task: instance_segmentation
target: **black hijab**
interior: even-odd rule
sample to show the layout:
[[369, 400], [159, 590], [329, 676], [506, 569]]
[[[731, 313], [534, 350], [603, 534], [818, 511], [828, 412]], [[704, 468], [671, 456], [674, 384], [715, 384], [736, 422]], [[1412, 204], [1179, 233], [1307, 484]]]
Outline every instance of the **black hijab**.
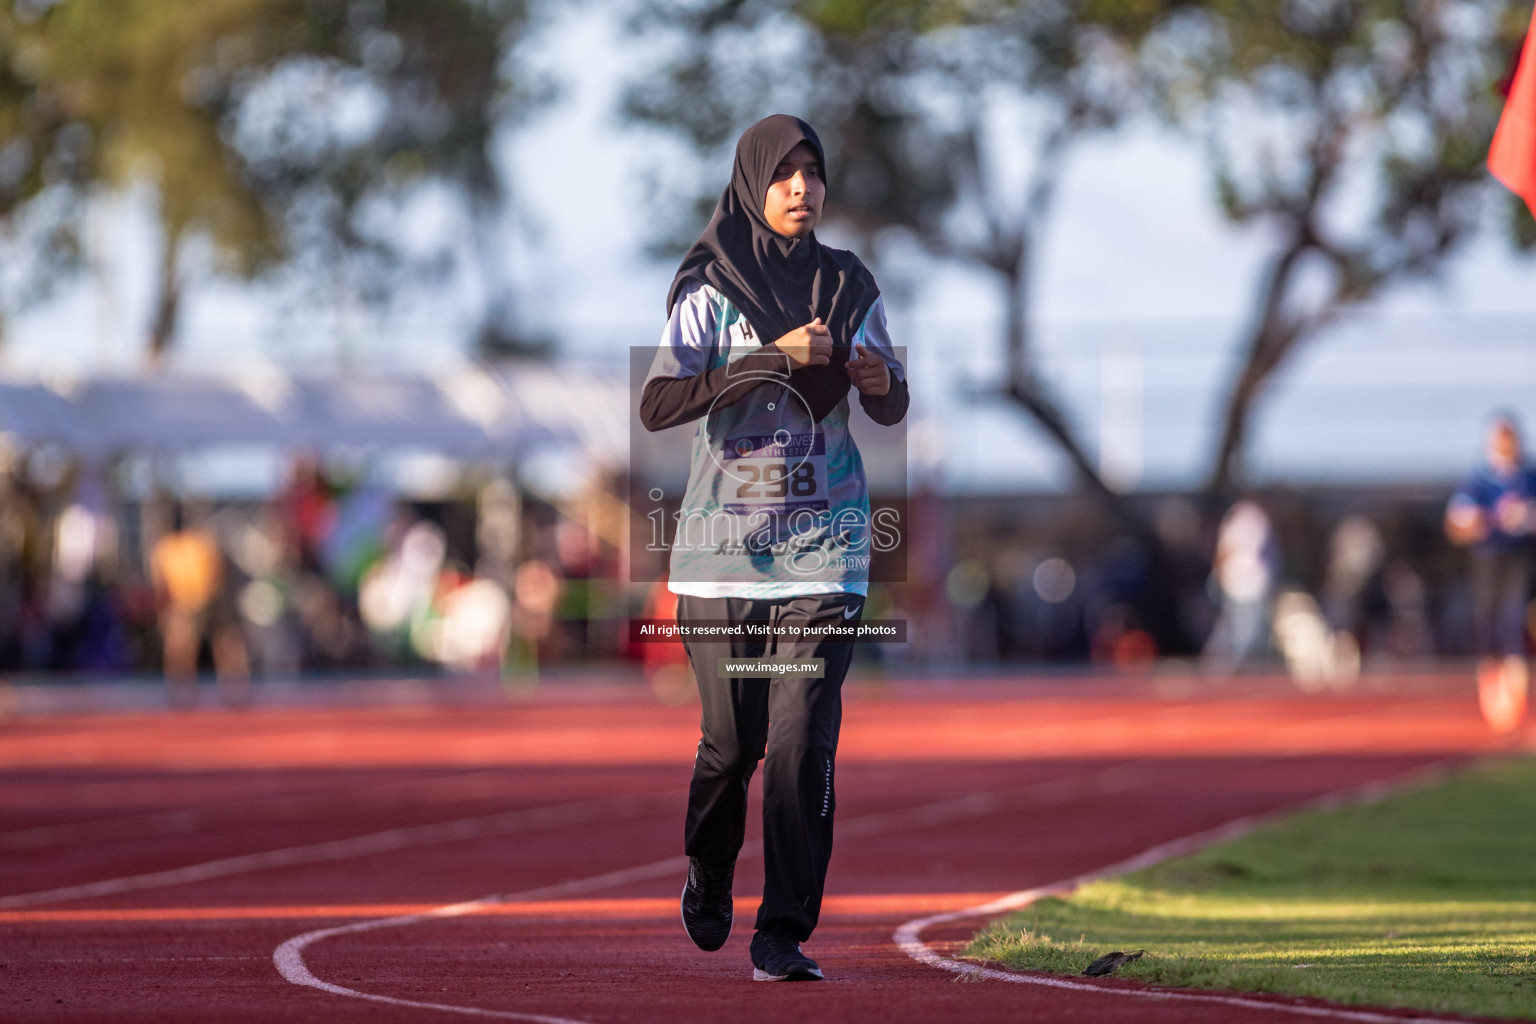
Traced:
[[834, 347], [829, 365], [798, 368], [791, 374], [791, 387], [806, 399], [817, 422], [837, 406], [851, 388], [845, 368], [853, 337], [879, 294], [874, 278], [854, 254], [822, 245], [812, 232], [801, 238], [786, 238], [771, 228], [763, 216], [767, 192], [779, 162], [803, 140], [813, 146], [826, 178], [826, 162], [822, 145], [814, 129], [796, 116], [771, 115], [748, 128], [737, 143], [732, 175], [705, 230], [685, 256], [668, 292], [668, 315], [686, 283], [694, 280], [712, 285], [740, 310], [764, 345], [819, 317], [827, 325]]

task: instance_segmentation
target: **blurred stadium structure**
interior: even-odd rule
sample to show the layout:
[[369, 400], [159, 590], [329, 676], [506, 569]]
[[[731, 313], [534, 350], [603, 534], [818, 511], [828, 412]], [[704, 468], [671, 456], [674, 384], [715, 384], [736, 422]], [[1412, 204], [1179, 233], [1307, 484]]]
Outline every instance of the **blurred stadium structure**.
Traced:
[[[217, 539], [226, 562], [216, 606], [240, 623], [257, 677], [364, 670], [501, 668], [512, 678], [557, 665], [666, 667], [664, 652], [628, 648], [622, 622], [656, 597], [625, 579], [623, 477], [629, 410], [620, 367], [579, 350], [565, 361], [492, 363], [444, 376], [182, 375], [84, 379], [68, 386], [0, 381], [0, 435], [5, 440], [0, 659], [7, 672], [157, 673], [163, 666], [152, 556], [178, 502]], [[1208, 435], [1197, 399], [1220, 369], [1221, 351], [1187, 343], [1170, 358], [1166, 324], [1062, 325], [1063, 354], [1044, 363], [1092, 426], [1106, 471], [1153, 523], [1173, 556], [1181, 634], [1172, 646], [1146, 629], [1148, 554], [1090, 499], [1072, 493], [1065, 468], [1011, 409], [978, 403], [970, 381], [984, 379], [985, 362], [955, 366], [919, 349], [912, 366], [924, 404], [910, 459], [917, 533], [908, 583], [875, 588], [876, 615], [917, 619], [912, 643], [867, 651], [892, 666], [1096, 663], [1145, 668], [1158, 654], [1197, 656], [1216, 626], [1222, 595], [1212, 575], [1217, 511], [1180, 464]], [[1472, 463], [1487, 406], [1529, 404], [1536, 368], [1517, 331], [1467, 344], [1450, 380], [1439, 361], [1413, 358], [1450, 341], [1405, 343], [1391, 321], [1364, 321], [1277, 388], [1266, 404], [1259, 448], [1267, 482], [1253, 492], [1273, 520], [1278, 547], [1273, 579], [1265, 584], [1266, 635], [1248, 655], [1250, 665], [1287, 664], [1307, 684], [1349, 680], [1362, 662], [1406, 666], [1471, 653], [1464, 557], [1444, 540], [1439, 523], [1447, 494]], [[1362, 383], [1355, 366], [1386, 364], [1386, 376]], [[216, 667], [210, 636], [204, 636], [203, 668]], [[1354, 645], [1340, 655], [1335, 632]]]
[[419, 449], [462, 459], [514, 460], [535, 451], [575, 446], [608, 463], [623, 457], [626, 425], [622, 407], [624, 394], [616, 379], [564, 373], [556, 366], [538, 364], [487, 370], [471, 368], [455, 376], [436, 380], [424, 377], [300, 377], [274, 369], [223, 377], [165, 374], [139, 378], [93, 378], [61, 386], [0, 381], [0, 430], [14, 446], [50, 445], [90, 462], [139, 453], [170, 454], [227, 446], [387, 449]]

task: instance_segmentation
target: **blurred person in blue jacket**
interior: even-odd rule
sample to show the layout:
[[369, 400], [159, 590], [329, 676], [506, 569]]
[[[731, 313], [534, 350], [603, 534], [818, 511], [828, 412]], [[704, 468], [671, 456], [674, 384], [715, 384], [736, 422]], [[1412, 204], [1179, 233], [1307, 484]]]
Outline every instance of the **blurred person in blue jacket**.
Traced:
[[1525, 657], [1526, 607], [1530, 591], [1533, 553], [1536, 549], [1536, 473], [1525, 465], [1518, 423], [1510, 413], [1494, 415], [1486, 431], [1483, 463], [1450, 498], [1445, 515], [1445, 530], [1452, 542], [1470, 549], [1474, 621], [1474, 645], [1479, 661], [1477, 673], [1480, 705], [1488, 724], [1499, 734], [1512, 732], [1525, 717], [1528, 671]]
[[1227, 512], [1219, 526], [1210, 582], [1220, 611], [1202, 654], [1208, 668], [1223, 673], [1257, 661], [1268, 653], [1266, 629], [1274, 587], [1279, 575], [1280, 551], [1270, 517], [1258, 503], [1250, 499], [1240, 499]]

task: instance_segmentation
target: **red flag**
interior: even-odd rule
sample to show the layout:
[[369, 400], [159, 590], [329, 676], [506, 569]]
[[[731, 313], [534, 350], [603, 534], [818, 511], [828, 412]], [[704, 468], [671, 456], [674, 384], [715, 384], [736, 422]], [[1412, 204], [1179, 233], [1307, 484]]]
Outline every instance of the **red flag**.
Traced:
[[1505, 108], [1491, 145], [1488, 163], [1491, 173], [1510, 189], [1523, 198], [1536, 216], [1536, 18], [1534, 18], [1512, 79]]

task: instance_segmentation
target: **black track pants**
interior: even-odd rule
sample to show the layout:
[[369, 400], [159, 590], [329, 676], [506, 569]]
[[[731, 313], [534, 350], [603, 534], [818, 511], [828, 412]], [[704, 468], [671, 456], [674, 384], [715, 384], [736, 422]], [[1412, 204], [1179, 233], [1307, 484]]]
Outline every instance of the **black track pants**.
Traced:
[[1529, 598], [1532, 569], [1532, 550], [1523, 545], [1509, 550], [1474, 552], [1472, 559], [1473, 624], [1475, 653], [1480, 656], [1519, 656], [1525, 654], [1525, 610]]
[[[690, 790], [685, 830], [685, 853], [712, 865], [734, 862], [744, 840], [749, 781], [760, 760], [765, 762], [763, 777], [765, 886], [755, 928], [785, 930], [798, 941], [808, 939], [818, 920], [833, 838], [834, 759], [841, 721], [841, 686], [852, 656], [853, 642], [782, 638], [685, 642], [699, 685], [702, 703], [701, 733]], [[865, 599], [850, 593], [776, 600], [679, 597], [679, 622], [721, 621], [803, 625], [821, 620], [857, 624]], [[720, 675], [717, 662], [723, 658], [824, 659], [824, 677], [731, 678]]]

